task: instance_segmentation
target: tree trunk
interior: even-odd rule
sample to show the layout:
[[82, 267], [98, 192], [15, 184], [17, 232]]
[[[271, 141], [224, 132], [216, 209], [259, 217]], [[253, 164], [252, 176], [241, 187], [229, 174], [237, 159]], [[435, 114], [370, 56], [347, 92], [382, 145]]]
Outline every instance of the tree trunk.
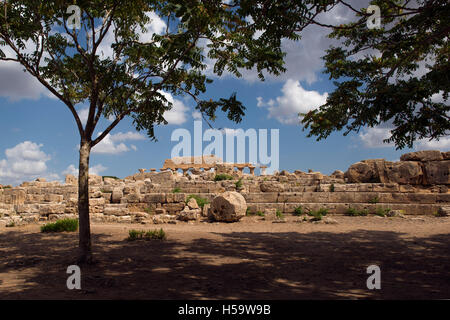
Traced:
[[79, 256], [78, 263], [92, 263], [91, 237], [90, 228], [89, 205], [89, 171], [90, 143], [82, 140], [80, 146], [79, 168], [78, 189], [78, 202], [79, 224]]

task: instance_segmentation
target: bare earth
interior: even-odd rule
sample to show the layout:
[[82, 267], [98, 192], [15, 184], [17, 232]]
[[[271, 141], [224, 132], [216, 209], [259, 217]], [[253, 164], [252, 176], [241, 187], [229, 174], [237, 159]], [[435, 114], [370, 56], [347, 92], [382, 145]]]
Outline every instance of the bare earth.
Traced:
[[[296, 217], [288, 217], [288, 223], [274, 223], [255, 217], [246, 217], [241, 222], [232, 224], [204, 223], [160, 225], [92, 224], [94, 250], [97, 264], [82, 268], [82, 290], [68, 290], [66, 286], [66, 268], [75, 262], [78, 233], [45, 234], [39, 233], [39, 225], [32, 225], [0, 229], [0, 299], [272, 299], [433, 299], [450, 298], [450, 218], [420, 217], [404, 219], [400, 218], [357, 217], [334, 216], [339, 223], [335, 225], [296, 223]], [[164, 228], [169, 238], [165, 241], [126, 241], [130, 229], [155, 229]], [[381, 267], [381, 290], [368, 290], [366, 286], [366, 267], [373, 264]]]

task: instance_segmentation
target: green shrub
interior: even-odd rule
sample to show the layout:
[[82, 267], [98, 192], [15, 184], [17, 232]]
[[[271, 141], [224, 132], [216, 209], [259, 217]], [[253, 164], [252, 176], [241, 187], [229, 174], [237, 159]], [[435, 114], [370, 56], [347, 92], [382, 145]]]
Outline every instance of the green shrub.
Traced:
[[101, 189], [99, 190], [103, 193], [112, 193], [112, 190]]
[[284, 216], [282, 212], [278, 209], [276, 211], [276, 217], [279, 219], [284, 219]]
[[186, 204], [192, 198], [194, 198], [195, 199], [197, 203], [200, 208], [203, 208], [205, 204], [208, 204], [209, 202], [208, 200], [197, 195], [191, 194], [190, 196], [189, 194], [186, 200]]
[[366, 216], [368, 215], [368, 211], [366, 209], [360, 210], [355, 209], [350, 207], [346, 212], [345, 214], [349, 216]]
[[378, 207], [374, 213], [376, 215], [382, 217], [386, 217], [391, 210], [392, 209], [386, 208], [388, 209], [379, 208]]
[[153, 214], [154, 212], [154, 210], [149, 207], [145, 208], [144, 207], [144, 211], [148, 214]]
[[242, 178], [241, 178], [235, 183], [236, 189], [238, 189], [242, 188], [243, 184], [242, 182]]
[[173, 189], [172, 192], [173, 193], [180, 193], [183, 191], [178, 187], [177, 187]]
[[264, 212], [260, 211], [258, 211], [255, 213], [257, 216], [264, 217], [265, 216]]
[[5, 224], [7, 225], [4, 227], [9, 227], [7, 228], [11, 227], [15, 227], [15, 222], [13, 221], [9, 222], [11, 223]]
[[164, 240], [166, 239], [166, 235], [163, 229], [162, 228], [159, 230], [152, 230], [148, 231], [140, 230], [129, 230], [129, 235], [127, 239], [128, 241], [143, 240]]
[[41, 232], [47, 233], [50, 232], [73, 232], [78, 230], [78, 219], [63, 219], [57, 221], [53, 223], [49, 223], [42, 226], [41, 227]]
[[231, 180], [235, 179], [230, 175], [226, 174], [219, 174], [215, 176], [214, 181]]
[[102, 176], [102, 178], [103, 182], [105, 178], [111, 178], [116, 180], [120, 180], [121, 179], [115, 176]]
[[331, 184], [329, 188], [329, 192], [334, 192], [335, 191], [335, 187], [334, 184]]
[[303, 208], [300, 206], [294, 209], [294, 215], [299, 216], [304, 214]]
[[375, 196], [375, 197], [369, 200], [368, 202], [372, 204], [376, 204], [379, 203], [379, 199], [378, 196]]
[[446, 217], [446, 213], [442, 210], [437, 210], [439, 211], [436, 211], [432, 214], [436, 217]]

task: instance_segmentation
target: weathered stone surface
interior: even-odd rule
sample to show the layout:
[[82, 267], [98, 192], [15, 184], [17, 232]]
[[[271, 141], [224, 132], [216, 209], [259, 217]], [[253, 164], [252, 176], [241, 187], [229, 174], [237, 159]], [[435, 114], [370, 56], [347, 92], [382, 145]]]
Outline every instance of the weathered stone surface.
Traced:
[[212, 202], [210, 211], [213, 218], [217, 221], [228, 222], [232, 222], [239, 221], [246, 213], [247, 205], [245, 199], [242, 195], [237, 192], [229, 191], [215, 197]]
[[91, 174], [89, 176], [89, 184], [92, 185], [90, 184], [94, 185], [98, 185], [102, 184], [103, 180], [102, 181], [102, 176]]
[[192, 209], [187, 206], [185, 206], [183, 210], [177, 215], [177, 219], [183, 221], [190, 221], [197, 220], [201, 215], [201, 209], [197, 208], [198, 209]]
[[170, 171], [163, 171], [165, 172], [161, 172], [151, 175], [151, 179], [152, 183], [156, 183], [158, 184], [162, 183], [166, 183], [173, 180], [174, 178], [174, 176], [172, 172]]
[[260, 184], [260, 188], [262, 192], [283, 192], [285, 189], [284, 185], [279, 182], [275, 181], [264, 181]]
[[104, 208], [104, 215], [124, 216], [128, 215], [129, 213], [129, 209], [128, 209], [126, 204], [106, 204]]
[[400, 158], [401, 161], [419, 161], [423, 162], [428, 161], [435, 161], [444, 160], [443, 156], [441, 152], [437, 150], [426, 150], [424, 151], [420, 151], [403, 154]]
[[422, 184], [423, 180], [423, 173], [422, 168], [420, 163], [415, 161], [401, 161], [399, 162], [391, 162], [386, 165], [387, 176], [390, 182], [395, 182], [401, 184], [411, 184], [413, 185]]
[[77, 185], [78, 183], [78, 179], [74, 176], [69, 174], [67, 175], [66, 175], [65, 179], [65, 183], [69, 185]]
[[363, 162], [358, 162], [353, 164], [349, 167], [349, 168], [345, 173], [345, 178], [347, 178], [347, 181], [351, 183], [362, 183], [375, 182], [379, 182], [379, 181], [376, 176], [376, 174], [372, 167], [367, 163]]
[[195, 198], [191, 198], [187, 203], [187, 205], [189, 208], [190, 209], [199, 209], [199, 207]]
[[431, 161], [424, 163], [425, 179], [424, 179], [426, 184], [437, 185], [450, 185], [450, 160], [444, 160], [442, 161]]
[[122, 188], [114, 188], [112, 191], [111, 199], [111, 203], [120, 203], [123, 196], [123, 193]]

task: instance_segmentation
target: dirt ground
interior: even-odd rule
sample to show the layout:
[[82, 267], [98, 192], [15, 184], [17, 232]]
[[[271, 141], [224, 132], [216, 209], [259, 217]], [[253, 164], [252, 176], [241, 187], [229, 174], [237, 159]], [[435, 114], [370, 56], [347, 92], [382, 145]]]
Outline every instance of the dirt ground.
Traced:
[[[290, 216], [287, 223], [274, 223], [255, 217], [245, 217], [241, 222], [232, 224], [198, 222], [161, 225], [92, 224], [93, 246], [97, 263], [91, 266], [82, 267], [82, 290], [67, 290], [67, 266], [75, 263], [78, 233], [43, 234], [39, 232], [39, 224], [0, 229], [0, 299], [256, 299], [433, 299], [450, 298], [450, 218], [418, 217], [405, 219], [399, 218], [358, 217], [333, 216], [338, 224], [297, 223]], [[149, 230], [162, 227], [169, 238], [164, 241], [126, 241], [130, 229]], [[368, 290], [366, 268], [373, 263], [381, 268], [381, 290]]]

